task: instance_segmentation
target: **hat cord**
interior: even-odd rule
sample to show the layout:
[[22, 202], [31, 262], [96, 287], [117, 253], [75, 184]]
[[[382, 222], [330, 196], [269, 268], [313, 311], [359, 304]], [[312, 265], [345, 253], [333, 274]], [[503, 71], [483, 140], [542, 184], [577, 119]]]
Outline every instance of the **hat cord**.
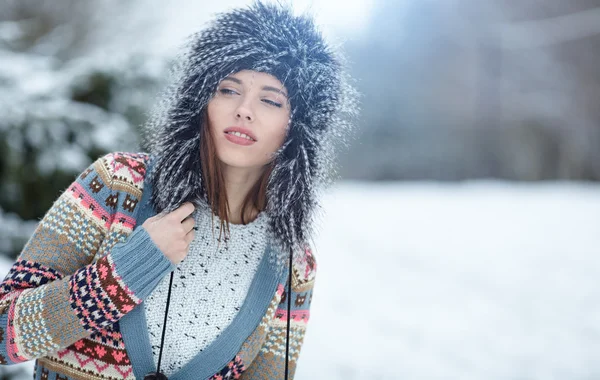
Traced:
[[285, 380], [289, 379], [288, 378], [288, 374], [289, 352], [289, 342], [290, 324], [291, 302], [291, 292], [292, 270], [292, 262], [293, 252], [290, 252], [289, 265], [288, 287], [287, 302], [287, 317], [286, 340], [286, 352], [285, 375]]
[[165, 313], [164, 317], [163, 328], [161, 336], [161, 341], [158, 361], [157, 368], [157, 372], [161, 373], [160, 372], [161, 361], [165, 335], [167, 320], [168, 313], [169, 309], [171, 293], [171, 291], [174, 275], [174, 271], [172, 271], [170, 275], [170, 279], [168, 291], [167, 295], [167, 299]]
[[160, 371], [161, 362], [162, 358], [162, 354], [166, 329], [167, 320], [169, 308], [170, 303], [171, 291], [174, 275], [174, 271], [172, 271], [170, 277], [168, 292], [163, 324], [158, 362], [156, 372], [150, 372], [144, 376], [144, 380], [168, 380], [166, 375]]

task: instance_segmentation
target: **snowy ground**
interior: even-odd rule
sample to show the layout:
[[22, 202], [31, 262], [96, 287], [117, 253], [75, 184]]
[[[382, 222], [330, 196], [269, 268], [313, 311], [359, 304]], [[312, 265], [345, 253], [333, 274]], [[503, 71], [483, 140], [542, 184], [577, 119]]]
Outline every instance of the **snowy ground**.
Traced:
[[[459, 185], [422, 183], [377, 185], [345, 181], [327, 195], [321, 232], [316, 242], [318, 274], [310, 320], [296, 379], [465, 379], [491, 380], [502, 379], [600, 379], [600, 286], [600, 185], [560, 183], [519, 185], [493, 182], [476, 182]], [[9, 269], [3, 264], [2, 275]]]

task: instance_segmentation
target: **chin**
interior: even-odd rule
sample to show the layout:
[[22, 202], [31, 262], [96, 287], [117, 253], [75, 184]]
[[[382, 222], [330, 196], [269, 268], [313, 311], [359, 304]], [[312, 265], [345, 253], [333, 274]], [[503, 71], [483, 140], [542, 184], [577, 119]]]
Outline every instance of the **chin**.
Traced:
[[249, 159], [248, 155], [246, 154], [235, 155], [231, 154], [225, 155], [219, 155], [218, 158], [221, 164], [231, 167], [240, 168], [251, 169], [255, 169], [261, 166], [261, 165], [253, 160]]
[[257, 156], [258, 152], [246, 146], [235, 146], [231, 145], [222, 145], [217, 147], [217, 157], [223, 164], [234, 167], [249, 168], [260, 167], [261, 163]]

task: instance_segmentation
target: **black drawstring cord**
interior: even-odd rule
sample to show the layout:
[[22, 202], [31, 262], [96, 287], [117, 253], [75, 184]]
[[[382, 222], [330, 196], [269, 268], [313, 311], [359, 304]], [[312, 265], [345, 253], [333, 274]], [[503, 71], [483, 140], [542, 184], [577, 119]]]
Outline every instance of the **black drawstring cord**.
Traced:
[[169, 308], [170, 303], [171, 291], [174, 275], [174, 271], [172, 271], [170, 275], [170, 279], [167, 297], [166, 307], [164, 317], [162, 334], [161, 335], [161, 341], [158, 362], [157, 367], [157, 371], [149, 373], [150, 374], [145, 375], [144, 380], [152, 380], [157, 379], [164, 380], [168, 380], [167, 376], [160, 372], [161, 361], [165, 335], [166, 329], [167, 319]]
[[289, 265], [288, 288], [287, 301], [287, 318], [286, 341], [286, 352], [285, 375], [285, 380], [288, 380], [288, 368], [289, 342], [290, 324], [291, 302], [291, 293], [292, 271], [292, 262], [293, 252], [290, 252]]
[[160, 368], [162, 356], [163, 347], [164, 341], [167, 322], [167, 318], [168, 314], [170, 301], [171, 291], [174, 275], [174, 271], [172, 271], [170, 277], [169, 287], [167, 297], [167, 301], [164, 319], [163, 325], [163, 329], [161, 337], [161, 342], [158, 361], [157, 368], [157, 372], [160, 372]]

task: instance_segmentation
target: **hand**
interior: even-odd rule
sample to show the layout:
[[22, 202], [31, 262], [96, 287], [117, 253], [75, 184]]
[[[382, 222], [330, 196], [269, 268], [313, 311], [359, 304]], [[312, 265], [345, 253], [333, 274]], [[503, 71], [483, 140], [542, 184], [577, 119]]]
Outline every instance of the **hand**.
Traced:
[[189, 216], [195, 209], [194, 205], [190, 202], [186, 202], [172, 212], [161, 217], [155, 216], [149, 218], [143, 223], [142, 227], [146, 229], [152, 240], [163, 253], [173, 264], [177, 265], [187, 256], [190, 244], [194, 238], [194, 228], [195, 222], [194, 218]]

